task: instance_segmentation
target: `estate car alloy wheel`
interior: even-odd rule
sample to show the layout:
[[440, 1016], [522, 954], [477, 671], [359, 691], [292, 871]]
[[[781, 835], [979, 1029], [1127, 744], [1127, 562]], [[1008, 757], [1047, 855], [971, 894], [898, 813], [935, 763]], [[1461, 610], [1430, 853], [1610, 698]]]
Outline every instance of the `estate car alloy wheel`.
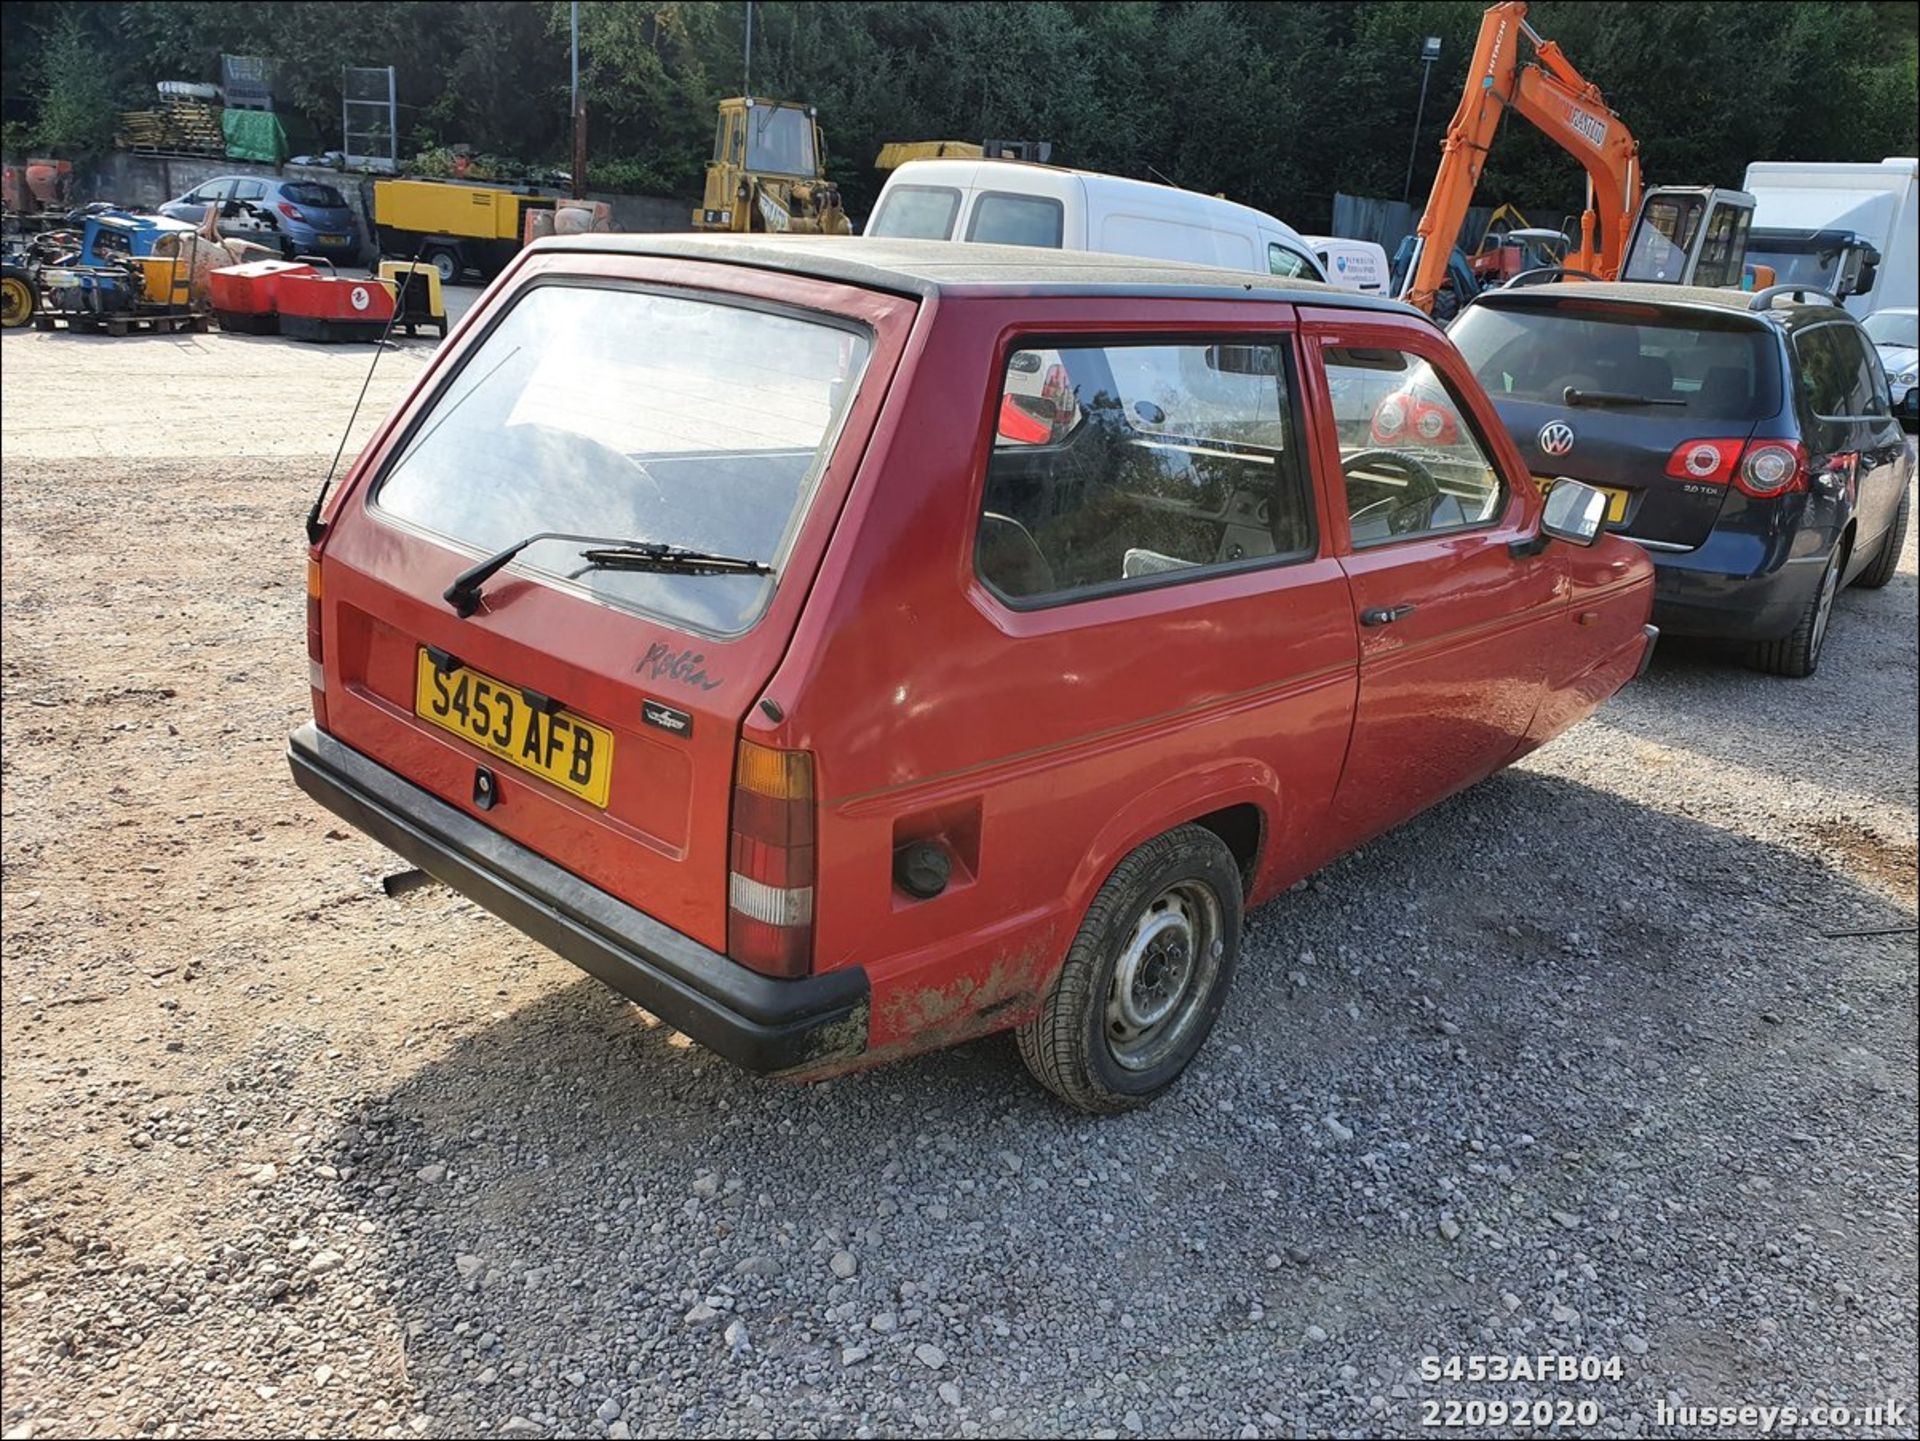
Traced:
[[1143, 844], [1122, 860], [1096, 895], [1040, 1013], [1017, 1032], [1022, 1058], [1037, 1079], [1065, 1101], [1084, 1111], [1108, 1114], [1138, 1106], [1174, 1082], [1196, 1054], [1218, 1016], [1229, 986], [1240, 943], [1242, 896], [1239, 866], [1219, 836], [1201, 827], [1186, 824]]

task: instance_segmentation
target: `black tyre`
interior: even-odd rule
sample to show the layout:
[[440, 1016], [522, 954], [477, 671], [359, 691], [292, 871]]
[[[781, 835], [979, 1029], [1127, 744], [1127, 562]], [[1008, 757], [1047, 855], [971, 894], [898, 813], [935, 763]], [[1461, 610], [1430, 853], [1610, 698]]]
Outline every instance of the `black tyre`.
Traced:
[[1891, 527], [1882, 540], [1873, 560], [1866, 566], [1853, 583], [1863, 589], [1879, 589], [1888, 584], [1895, 573], [1909, 522], [1911, 490], [1902, 493]]
[[464, 273], [465, 267], [460, 251], [452, 245], [430, 245], [423, 249], [420, 256], [421, 260], [435, 268], [439, 273], [443, 286], [458, 283]]
[[1794, 628], [1785, 638], [1756, 646], [1753, 655], [1753, 665], [1764, 672], [1789, 678], [1805, 678], [1815, 673], [1828, 631], [1834, 604], [1846, 563], [1845, 544], [1835, 546], [1815, 592], [1803, 608]]
[[1240, 947], [1243, 902], [1239, 869], [1230, 851], [1213, 832], [1188, 824], [1148, 841], [1127, 856], [1098, 891], [1040, 1013], [1016, 1033], [1022, 1058], [1036, 1079], [1070, 1105], [1092, 1114], [1116, 1113], [1141, 1105], [1176, 1081], [1209, 1035], [1227, 994]]

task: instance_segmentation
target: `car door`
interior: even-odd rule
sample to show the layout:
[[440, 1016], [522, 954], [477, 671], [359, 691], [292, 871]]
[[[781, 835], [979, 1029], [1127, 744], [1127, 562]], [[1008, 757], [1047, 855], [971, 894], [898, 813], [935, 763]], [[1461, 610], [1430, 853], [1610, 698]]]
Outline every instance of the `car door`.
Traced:
[[1543, 693], [1553, 625], [1567, 605], [1564, 557], [1538, 540], [1540, 499], [1485, 399], [1444, 335], [1426, 325], [1328, 310], [1303, 315], [1312, 385], [1319, 387], [1320, 475], [1361, 636], [1358, 695], [1353, 735], [1333, 807], [1334, 823], [1348, 845], [1358, 843], [1497, 769], [1520, 749]]
[[230, 193], [221, 207], [221, 234], [257, 242], [271, 245], [279, 232], [266, 201], [267, 189], [265, 183], [257, 179], [241, 178], [234, 182]]
[[223, 206], [234, 182], [232, 177], [224, 177], [203, 184], [163, 209], [163, 214], [197, 225], [204, 221], [207, 205]]
[[1900, 500], [1911, 479], [1911, 458], [1905, 435], [1894, 415], [1887, 380], [1876, 350], [1856, 322], [1838, 320], [1831, 328], [1833, 340], [1851, 382], [1847, 399], [1847, 451], [1854, 455], [1853, 474], [1857, 491], [1856, 510], [1859, 519], [1849, 571], [1857, 570], [1871, 561], [1879, 548], [1879, 538], [1892, 525]]

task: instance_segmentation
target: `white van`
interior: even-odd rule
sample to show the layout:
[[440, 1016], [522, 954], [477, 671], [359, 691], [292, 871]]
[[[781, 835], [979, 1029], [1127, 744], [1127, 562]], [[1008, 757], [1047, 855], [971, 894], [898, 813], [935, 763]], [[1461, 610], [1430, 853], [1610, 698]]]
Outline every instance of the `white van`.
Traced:
[[1338, 287], [1373, 295], [1388, 295], [1389, 265], [1385, 249], [1376, 242], [1339, 237], [1307, 236], [1307, 240], [1329, 283]]
[[1107, 252], [1324, 281], [1327, 277], [1306, 240], [1289, 226], [1267, 214], [1230, 201], [1168, 186], [1103, 174], [1004, 160], [926, 159], [900, 165], [887, 180], [863, 233], [874, 236], [956, 240]]
[[1851, 234], [1873, 245], [1880, 258], [1871, 286], [1844, 299], [1845, 308], [1861, 319], [1885, 308], [1915, 308], [1920, 277], [1920, 161], [1913, 157], [1889, 157], [1878, 163], [1753, 162], [1747, 169], [1744, 186], [1756, 200], [1747, 258], [1773, 264], [1779, 281], [1833, 287], [1838, 239]]

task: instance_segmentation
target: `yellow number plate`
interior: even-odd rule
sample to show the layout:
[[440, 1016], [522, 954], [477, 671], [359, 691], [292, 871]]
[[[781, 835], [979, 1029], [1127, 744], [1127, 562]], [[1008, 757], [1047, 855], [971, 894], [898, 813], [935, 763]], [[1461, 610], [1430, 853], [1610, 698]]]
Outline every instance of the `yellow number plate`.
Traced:
[[[1631, 495], [1628, 491], [1605, 486], [1593, 486], [1607, 496], [1608, 504], [1606, 518], [1607, 523], [1618, 523], [1624, 521]], [[1535, 483], [1543, 493], [1560, 477], [1535, 475]]]
[[615, 739], [609, 730], [562, 711], [544, 715], [529, 704], [518, 690], [472, 669], [456, 666], [441, 674], [424, 648], [418, 652], [415, 714], [504, 760], [602, 808], [607, 805]]

